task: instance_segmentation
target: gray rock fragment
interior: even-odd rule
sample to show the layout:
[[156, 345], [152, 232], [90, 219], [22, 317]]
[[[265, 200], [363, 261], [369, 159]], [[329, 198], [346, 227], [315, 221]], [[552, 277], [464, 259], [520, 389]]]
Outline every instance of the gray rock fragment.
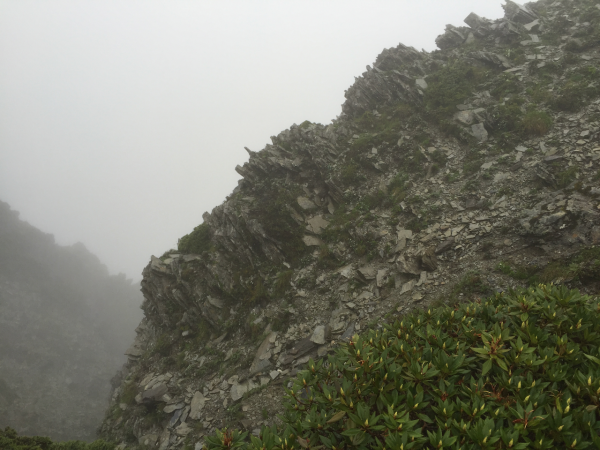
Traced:
[[521, 5], [511, 0], [506, 0], [506, 4], [501, 6], [505, 9], [505, 18], [512, 21], [523, 24], [528, 24], [532, 22], [538, 18], [536, 14], [526, 6]]
[[417, 283], [416, 280], [411, 280], [406, 283], [403, 284], [401, 290], [400, 294], [411, 291]]
[[376, 278], [377, 271], [374, 267], [369, 265], [370, 266], [364, 266], [358, 269], [358, 273], [366, 280], [371, 280]]
[[416, 79], [416, 84], [419, 88], [423, 90], [427, 89], [428, 86], [426, 80], [423, 78], [418, 78], [420, 79]]
[[349, 341], [352, 337], [353, 336], [355, 327], [353, 323], [349, 325], [349, 326], [339, 339], [342, 341]]
[[331, 331], [329, 325], [318, 325], [314, 330], [310, 339], [310, 340], [316, 344], [322, 345], [325, 344], [330, 337]]
[[347, 279], [353, 278], [354, 271], [353, 266], [354, 265], [350, 264], [346, 266], [345, 266], [338, 270], [339, 271], [340, 275]]
[[381, 269], [377, 271], [376, 280], [377, 287], [381, 288], [384, 284], [388, 274], [388, 269]]
[[180, 410], [175, 411], [170, 421], [168, 426], [171, 428], [172, 428], [176, 425], [180, 418], [183, 412], [183, 409], [178, 409]]
[[471, 125], [472, 134], [479, 142], [483, 142], [487, 141], [488, 137], [488, 133], [483, 124], [481, 123], [477, 123], [479, 124], [475, 124]]
[[180, 402], [178, 403], [174, 403], [166, 405], [163, 409], [163, 412], [167, 413], [171, 413], [177, 410], [182, 409], [185, 407], [185, 403], [184, 402]]
[[484, 37], [488, 35], [491, 31], [490, 27], [492, 23], [489, 19], [483, 18], [472, 12], [463, 21], [472, 29], [474, 34], [479, 37]]
[[472, 110], [464, 110], [457, 112], [454, 116], [454, 118], [460, 122], [466, 125], [471, 125], [475, 119], [475, 117]]
[[249, 371], [251, 376], [257, 373], [262, 372], [269, 368], [271, 365], [269, 359], [272, 355], [272, 350], [277, 337], [277, 332], [271, 332], [263, 341], [259, 347], [257, 351], [254, 359]]
[[168, 270], [166, 264], [165, 264], [158, 258], [152, 255], [151, 257], [151, 261], [150, 265], [151, 269], [161, 272], [166, 273]]
[[398, 231], [397, 236], [397, 241], [396, 252], [403, 250], [406, 246], [407, 239], [412, 239], [413, 234], [412, 230], [408, 230], [402, 229]]
[[284, 365], [289, 364], [315, 348], [316, 348], [316, 344], [309, 339], [311, 338], [306, 338], [299, 341], [289, 350], [284, 354], [280, 355], [279, 362]]
[[194, 420], [198, 420], [201, 418], [200, 414], [205, 405], [206, 399], [200, 391], [196, 391], [191, 401], [189, 417]]
[[446, 25], [446, 29], [444, 34], [438, 36], [435, 41], [437, 46], [442, 50], [454, 48], [459, 46], [463, 44], [466, 39], [466, 35], [461, 32], [458, 28], [451, 25]]
[[396, 261], [396, 265], [399, 272], [408, 274], [419, 275], [421, 271], [418, 262], [411, 259], [406, 259], [404, 255], [400, 255]]
[[301, 196], [297, 198], [297, 202], [300, 207], [304, 210], [308, 210], [315, 209], [317, 206], [309, 199]]
[[324, 244], [322, 240], [315, 236], [308, 235], [304, 235], [302, 239], [305, 245], [308, 246], [320, 246]]
[[435, 253], [437, 254], [441, 254], [451, 249], [453, 246], [455, 242], [455, 237], [450, 237], [438, 245], [435, 249]]
[[437, 270], [438, 262], [437, 264], [437, 259], [435, 251], [435, 247], [430, 247], [421, 254], [421, 264], [423, 268], [430, 272]]
[[161, 401], [163, 395], [168, 392], [168, 388], [166, 383], [158, 383], [152, 388], [147, 390], [142, 393], [142, 401]]
[[234, 384], [231, 388], [230, 393], [231, 397], [234, 402], [237, 401], [242, 398], [245, 393], [248, 392], [248, 385], [245, 383], [241, 384]]
[[221, 309], [223, 308], [225, 304], [223, 300], [208, 296], [207, 299], [209, 303], [213, 306], [218, 308]]
[[192, 430], [187, 423], [183, 422], [174, 430], [175, 434], [183, 437], [188, 435]]
[[307, 229], [312, 232], [316, 234], [321, 234], [324, 228], [325, 229], [329, 224], [330, 223], [321, 216], [322, 215], [317, 215], [307, 221], [308, 223]]

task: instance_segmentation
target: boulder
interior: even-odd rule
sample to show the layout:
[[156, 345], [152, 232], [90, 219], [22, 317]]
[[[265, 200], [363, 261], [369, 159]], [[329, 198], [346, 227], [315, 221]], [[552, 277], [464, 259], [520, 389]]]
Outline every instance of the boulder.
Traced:
[[454, 119], [457, 120], [465, 125], [471, 125], [475, 119], [475, 118], [474, 114], [472, 110], [465, 110], [457, 112], [454, 116]]
[[488, 133], [483, 124], [484, 123], [477, 123], [479, 124], [475, 124], [471, 125], [471, 128], [472, 134], [479, 142], [483, 142], [487, 141], [488, 137]]
[[429, 272], [434, 272], [437, 268], [437, 257], [435, 253], [435, 247], [430, 247], [421, 254], [421, 266]]
[[427, 89], [428, 86], [426, 80], [423, 78], [418, 78], [420, 79], [416, 79], [416, 83], [417, 87], [423, 90]]
[[411, 259], [406, 259], [404, 255], [400, 255], [396, 261], [396, 265], [399, 272], [402, 273], [416, 275], [420, 275], [421, 270], [420, 269], [418, 262]]
[[461, 32], [458, 28], [451, 25], [446, 25], [446, 29], [444, 34], [438, 36], [435, 41], [437, 46], [442, 50], [449, 49], [457, 47], [461, 45], [465, 42], [467, 36]]
[[297, 200], [298, 205], [304, 210], [309, 210], [317, 208], [316, 204], [314, 203], [309, 199], [307, 197], [299, 196]]
[[348, 265], [343, 267], [339, 269], [338, 268], [338, 273], [342, 276], [347, 279], [353, 278], [354, 271], [352, 263]]
[[294, 346], [284, 354], [280, 355], [279, 361], [284, 365], [290, 364], [290, 363], [316, 348], [316, 344], [309, 339], [311, 338], [306, 338], [297, 342]]
[[200, 420], [200, 414], [205, 405], [206, 399], [200, 391], [196, 391], [191, 401], [190, 408], [190, 412], [189, 417], [194, 420]]
[[271, 365], [269, 359], [272, 355], [271, 351], [274, 346], [277, 336], [277, 332], [271, 332], [263, 341], [259, 347], [257, 351], [254, 359], [252, 364], [250, 368], [250, 374], [251, 376], [255, 374], [267, 370]]
[[455, 242], [455, 237], [450, 237], [438, 245], [435, 249], [435, 253], [437, 254], [441, 254], [451, 249]]
[[411, 280], [406, 283], [403, 284], [401, 290], [400, 294], [411, 291], [413, 289], [417, 282], [416, 280]]
[[329, 222], [319, 215], [317, 215], [307, 221], [308, 223], [307, 229], [312, 232], [316, 234], [321, 234], [323, 229], [325, 229], [329, 224]]
[[234, 384], [231, 388], [230, 394], [233, 401], [236, 401], [242, 398], [244, 394], [248, 391], [248, 385], [245, 383], [241, 384]]
[[251, 379], [247, 381], [239, 384], [237, 383], [232, 385], [230, 393], [231, 397], [234, 402], [242, 398], [244, 394], [258, 387]]
[[166, 383], [162, 382], [155, 385], [150, 389], [147, 390], [142, 393], [142, 401], [161, 401], [163, 396], [168, 392], [168, 388]]
[[330, 324], [332, 332], [337, 333], [341, 333], [347, 326], [348, 319], [351, 315], [351, 311], [346, 308], [341, 308], [335, 309], [332, 313], [330, 320]]
[[377, 271], [376, 279], [377, 287], [381, 288], [384, 284], [388, 274], [388, 269], [382, 269]]
[[377, 271], [376, 270], [373, 266], [364, 266], [358, 269], [358, 273], [366, 280], [371, 280], [376, 278]]
[[179, 402], [177, 403], [173, 403], [169, 404], [163, 408], [163, 412], [167, 413], [171, 413], [177, 410], [182, 409], [185, 407], [185, 402]]
[[176, 435], [181, 436], [187, 436], [192, 430], [186, 422], [182, 423], [174, 430]]
[[166, 273], [167, 271], [167, 267], [163, 262], [163, 261], [156, 257], [152, 255], [151, 257], [151, 261], [150, 265], [151, 269], [161, 272]]
[[324, 244], [318, 237], [309, 235], [305, 235], [302, 239], [306, 246], [320, 246]]
[[484, 37], [490, 33], [491, 31], [490, 27], [492, 23], [490, 20], [481, 17], [474, 13], [470, 13], [463, 21], [472, 29], [474, 34], [480, 37]]
[[207, 301], [213, 306], [217, 308], [222, 309], [225, 305], [224, 301], [220, 299], [209, 296], [208, 295]]
[[506, 4], [502, 6], [505, 11], [505, 18], [511, 21], [523, 24], [528, 24], [532, 22], [538, 18], [537, 14], [535, 13], [526, 6], [521, 5], [511, 0], [506, 0]]
[[330, 337], [331, 329], [329, 325], [318, 325], [314, 330], [310, 338], [313, 343], [321, 345], [326, 343]]
[[403, 250], [406, 246], [407, 239], [412, 239], [413, 231], [409, 230], [402, 229], [398, 231], [397, 236], [397, 241], [396, 252]]
[[177, 424], [183, 413], [183, 409], [182, 409], [175, 411], [169, 422], [169, 423], [168, 427], [172, 428], [173, 427]]

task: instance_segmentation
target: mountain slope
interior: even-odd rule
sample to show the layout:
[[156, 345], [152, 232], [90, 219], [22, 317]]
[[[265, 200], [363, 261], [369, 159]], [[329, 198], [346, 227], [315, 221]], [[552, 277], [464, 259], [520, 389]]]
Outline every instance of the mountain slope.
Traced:
[[449, 27], [436, 41], [441, 50], [428, 53], [401, 45], [383, 51], [347, 91], [341, 116], [327, 126], [305, 122], [280, 133], [260, 152], [249, 151], [249, 161], [236, 169], [244, 178], [225, 202], [203, 216], [205, 222], [179, 241], [179, 248], [153, 258], [143, 272], [144, 314], [130, 358], [101, 430], [102, 436], [164, 450], [202, 441], [202, 436], [226, 425], [256, 430], [260, 425], [276, 422], [284, 385], [310, 357], [323, 357], [340, 341], [398, 315], [443, 301], [471, 298], [537, 282], [565, 283], [593, 293], [598, 291], [600, 253], [599, 166], [600, 87], [598, 81], [600, 38], [600, 7], [590, 0], [542, 1], [524, 6], [508, 1], [505, 17], [493, 22], [471, 13], [465, 20], [469, 27]]
[[138, 308], [140, 300], [139, 289], [123, 276], [110, 276], [106, 267], [81, 244], [64, 247], [56, 245], [53, 237], [20, 220], [17, 212], [11, 210], [7, 203], [0, 203], [0, 427], [10, 426], [27, 435], [45, 435], [60, 440], [75, 439], [92, 440], [107, 403], [110, 387], [110, 380], [125, 360], [123, 354], [133, 339], [133, 330], [141, 315]]

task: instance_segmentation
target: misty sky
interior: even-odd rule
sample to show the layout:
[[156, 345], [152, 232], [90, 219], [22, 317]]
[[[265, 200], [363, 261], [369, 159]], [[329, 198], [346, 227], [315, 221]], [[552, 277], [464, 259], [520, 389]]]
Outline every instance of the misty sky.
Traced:
[[502, 17], [501, 0], [405, 0], [387, 1], [321, 0], [169, 1], [135, 0], [0, 0], [0, 198], [22, 213], [21, 218], [54, 235], [59, 244], [82, 242], [105, 262], [112, 273], [124, 272], [137, 281], [150, 256], [176, 247], [177, 239], [202, 222], [202, 214], [221, 203], [237, 184], [239, 177], [233, 168], [249, 159], [243, 147], [258, 151], [270, 142], [269, 137], [305, 120], [327, 124], [340, 113], [345, 91], [383, 49], [403, 44], [431, 51], [447, 22], [458, 26], [471, 11], [492, 19]]

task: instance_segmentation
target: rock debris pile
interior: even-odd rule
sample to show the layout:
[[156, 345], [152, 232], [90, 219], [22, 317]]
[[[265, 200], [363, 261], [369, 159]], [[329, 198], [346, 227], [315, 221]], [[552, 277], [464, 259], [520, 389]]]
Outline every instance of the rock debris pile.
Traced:
[[569, 283], [591, 292], [598, 291], [600, 228], [600, 61], [600, 5], [592, 1], [551, 0], [521, 5], [507, 1], [504, 18], [492, 21], [470, 13], [463, 28], [449, 25], [436, 41], [440, 50], [428, 54], [403, 45], [383, 51], [347, 91], [340, 117], [327, 126], [305, 122], [271, 137], [272, 143], [259, 152], [248, 150], [249, 161], [235, 170], [244, 178], [224, 203], [204, 215], [204, 223], [180, 240], [179, 248], [153, 258], [143, 272], [144, 316], [100, 432], [102, 436], [163, 450], [202, 445], [202, 437], [225, 425], [257, 432], [261, 425], [276, 423], [287, 381], [311, 358], [322, 358], [353, 335], [419, 307], [487, 295], [536, 281]]

